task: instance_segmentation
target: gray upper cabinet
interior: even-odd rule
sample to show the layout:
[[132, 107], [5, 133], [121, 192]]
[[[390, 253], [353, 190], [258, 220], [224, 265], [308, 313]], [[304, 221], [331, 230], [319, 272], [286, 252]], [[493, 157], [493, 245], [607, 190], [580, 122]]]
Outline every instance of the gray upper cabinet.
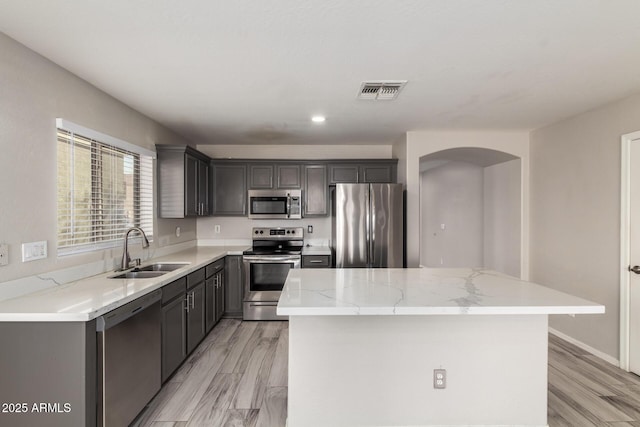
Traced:
[[274, 188], [274, 166], [271, 164], [249, 164], [249, 189], [269, 189]]
[[272, 189], [276, 188], [283, 189], [298, 189], [302, 188], [301, 171], [301, 165], [298, 163], [275, 163], [258, 162], [256, 163], [249, 163], [249, 189]]
[[326, 165], [305, 165], [304, 168], [303, 217], [318, 216], [326, 216], [328, 213], [328, 196], [327, 169]]
[[210, 214], [211, 189], [210, 184], [209, 158], [196, 150], [186, 146], [174, 146], [156, 145], [157, 154], [158, 204], [158, 215], [162, 218], [182, 218], [190, 216], [205, 216]]
[[358, 183], [359, 167], [355, 164], [330, 164], [329, 167], [329, 184], [346, 183]]
[[370, 183], [394, 183], [396, 180], [396, 164], [376, 164], [374, 165], [361, 165], [359, 169], [359, 182]]
[[212, 162], [212, 185], [213, 189], [212, 204], [212, 215], [217, 216], [243, 216], [247, 214], [247, 168], [246, 163], [230, 163]]
[[277, 178], [277, 188], [282, 189], [298, 189], [302, 188], [301, 181], [301, 166], [298, 164], [276, 164]]
[[364, 160], [360, 164], [346, 163], [333, 163], [329, 164], [329, 185], [341, 183], [395, 183], [397, 178], [397, 159], [391, 159], [377, 160]]

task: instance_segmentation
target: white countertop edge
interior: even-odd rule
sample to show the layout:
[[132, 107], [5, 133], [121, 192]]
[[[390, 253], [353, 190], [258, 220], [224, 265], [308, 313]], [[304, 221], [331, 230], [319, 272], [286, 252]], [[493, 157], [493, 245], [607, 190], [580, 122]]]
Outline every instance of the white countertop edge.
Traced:
[[509, 307], [394, 307], [286, 307], [277, 306], [277, 315], [300, 316], [322, 316], [393, 315], [549, 315], [562, 314], [566, 315], [581, 314], [600, 314], [605, 313], [605, 307], [601, 305], [593, 306], [549, 306], [535, 307], [527, 306], [519, 307], [515, 306]]

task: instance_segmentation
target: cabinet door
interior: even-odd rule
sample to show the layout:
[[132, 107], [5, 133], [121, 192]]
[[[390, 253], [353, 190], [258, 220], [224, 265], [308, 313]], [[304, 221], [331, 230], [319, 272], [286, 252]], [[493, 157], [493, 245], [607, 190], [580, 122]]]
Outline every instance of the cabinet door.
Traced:
[[285, 189], [301, 189], [301, 174], [300, 165], [276, 165], [277, 177], [277, 187]]
[[208, 278], [205, 282], [205, 301], [206, 323], [206, 332], [208, 333], [213, 327], [216, 322], [217, 312], [216, 313], [217, 303], [216, 297], [217, 295], [217, 289], [216, 276]]
[[173, 372], [179, 367], [186, 357], [186, 302], [183, 294], [162, 307], [162, 348], [161, 352], [162, 366], [162, 382], [164, 383]]
[[302, 255], [302, 268], [330, 268], [330, 255]]
[[327, 174], [325, 165], [308, 165], [304, 167], [305, 185], [303, 196], [304, 200], [303, 207], [304, 211], [303, 216], [326, 216], [328, 213], [327, 193], [328, 194]]
[[243, 291], [244, 285], [242, 267], [243, 269], [242, 256], [227, 256], [225, 273], [226, 279], [224, 283], [224, 316], [234, 318], [242, 318], [243, 298]]
[[247, 189], [246, 180], [247, 170], [245, 164], [218, 164], [214, 163], [212, 166], [213, 198], [212, 215], [239, 216], [245, 216], [247, 213]]
[[274, 169], [273, 165], [251, 164], [249, 167], [250, 182], [248, 186], [252, 189], [270, 189], [274, 188]]
[[393, 165], [360, 165], [360, 171], [359, 176], [360, 182], [367, 183], [391, 183], [395, 182], [395, 176], [394, 169]]
[[209, 166], [207, 162], [203, 161], [198, 161], [198, 206], [199, 216], [205, 216], [209, 215], [210, 211], [209, 203], [210, 205], [209, 196], [210, 192], [209, 183]]
[[352, 164], [336, 164], [332, 165], [329, 165], [329, 184], [346, 183], [357, 183], [359, 170], [358, 165]]
[[216, 323], [220, 320], [222, 316], [224, 311], [225, 289], [225, 271], [221, 271], [217, 274], [216, 289], [216, 311], [215, 309], [216, 314], [215, 323]]
[[200, 284], [187, 291], [189, 310], [187, 314], [187, 354], [192, 352], [200, 341], [204, 338], [206, 329], [205, 316], [204, 291], [204, 282], [201, 282]]
[[185, 215], [194, 216], [198, 214], [198, 164], [199, 160], [192, 156], [185, 153]]

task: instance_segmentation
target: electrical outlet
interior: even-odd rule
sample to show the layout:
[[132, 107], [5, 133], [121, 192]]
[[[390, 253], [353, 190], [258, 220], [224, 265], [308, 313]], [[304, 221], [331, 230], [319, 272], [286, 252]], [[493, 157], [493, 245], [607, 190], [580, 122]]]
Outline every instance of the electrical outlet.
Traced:
[[313, 233], [313, 227], [312, 225], [308, 225], [307, 227], [307, 231], [309, 234]]
[[3, 266], [8, 265], [8, 245], [6, 244], [0, 244], [0, 266]]
[[27, 262], [40, 259], [47, 258], [47, 241], [37, 241], [39, 242], [22, 243], [22, 262]]
[[444, 369], [434, 369], [433, 381], [433, 385], [434, 389], [445, 389], [446, 387], [446, 370]]
[[221, 230], [221, 226], [219, 224], [215, 224], [217, 225], [214, 225], [214, 233], [216, 234], [220, 234]]
[[176, 226], [175, 233], [176, 237], [180, 237], [181, 232], [181, 228], [178, 226], [177, 228]]

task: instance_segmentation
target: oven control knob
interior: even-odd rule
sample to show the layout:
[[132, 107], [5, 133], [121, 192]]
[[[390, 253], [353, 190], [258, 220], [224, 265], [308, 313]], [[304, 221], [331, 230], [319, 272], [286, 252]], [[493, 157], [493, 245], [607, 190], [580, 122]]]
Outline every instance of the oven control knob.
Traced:
[[259, 231], [257, 230], [254, 231], [255, 234], [259, 234]]
[[260, 230], [260, 234], [263, 234], [265, 232], [262, 230]]
[[288, 230], [287, 229], [286, 234], [290, 234], [290, 230]]

